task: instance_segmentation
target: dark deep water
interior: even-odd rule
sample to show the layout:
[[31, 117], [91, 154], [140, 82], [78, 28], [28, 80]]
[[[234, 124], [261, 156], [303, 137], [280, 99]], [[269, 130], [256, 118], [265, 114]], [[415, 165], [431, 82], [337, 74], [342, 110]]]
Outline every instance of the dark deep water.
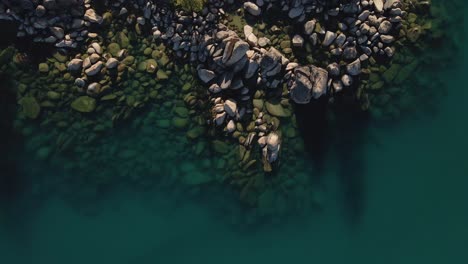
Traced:
[[[450, 69], [440, 69], [447, 95], [439, 99], [437, 112], [419, 118], [410, 118], [392, 125], [380, 126], [350, 119], [343, 120], [339, 135], [338, 148], [329, 149], [323, 141], [317, 140], [307, 144], [320, 150], [312, 153], [313, 159], [308, 161], [315, 169], [323, 184], [323, 211], [293, 219], [284, 224], [263, 227], [243, 233], [233, 229], [206, 204], [217, 201], [190, 202], [186, 199], [181, 201], [163, 193], [132, 193], [124, 188], [107, 196], [95, 206], [98, 213], [80, 214], [59, 198], [52, 198], [40, 203], [30, 196], [32, 179], [21, 172], [23, 167], [37, 167], [33, 176], [60, 175], [60, 171], [45, 167], [20, 155], [24, 140], [11, 127], [14, 111], [10, 108], [14, 96], [1, 89], [0, 186], [0, 263], [70, 263], [240, 263], [386, 263], [467, 263], [468, 227], [468, 165], [466, 155], [468, 147], [468, 121], [467, 116], [468, 94], [465, 77], [467, 70], [465, 53], [457, 55], [459, 64]], [[462, 25], [454, 34], [466, 35], [466, 27]], [[8, 85], [7, 80], [0, 80], [2, 86]], [[327, 134], [318, 130], [314, 136]]]

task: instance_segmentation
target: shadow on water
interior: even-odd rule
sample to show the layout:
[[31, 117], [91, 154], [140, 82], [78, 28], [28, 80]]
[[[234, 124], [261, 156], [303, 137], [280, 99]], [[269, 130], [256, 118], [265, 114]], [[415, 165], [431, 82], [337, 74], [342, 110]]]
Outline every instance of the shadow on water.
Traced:
[[[322, 98], [305, 105], [296, 105], [295, 111], [300, 132], [303, 138], [306, 150], [316, 171], [314, 180], [321, 183], [325, 174], [328, 153], [332, 152], [336, 158], [337, 169], [339, 184], [339, 188], [341, 195], [343, 211], [351, 225], [359, 224], [364, 208], [365, 193], [364, 150], [367, 130], [369, 121], [369, 117], [367, 113], [361, 110], [359, 104], [345, 97], [336, 99], [338, 107], [329, 108], [328, 98]], [[328, 117], [328, 111], [333, 111], [335, 117], [332, 121]]]
[[21, 172], [18, 158], [22, 148], [22, 136], [16, 132], [13, 126], [16, 112], [16, 95], [12, 88], [13, 84], [9, 76], [1, 74], [0, 77], [0, 146], [2, 146], [0, 150], [0, 209], [2, 224], [6, 225], [10, 231], [17, 231], [18, 224], [22, 222], [21, 209], [21, 205], [24, 198], [23, 196], [28, 187], [29, 182]]

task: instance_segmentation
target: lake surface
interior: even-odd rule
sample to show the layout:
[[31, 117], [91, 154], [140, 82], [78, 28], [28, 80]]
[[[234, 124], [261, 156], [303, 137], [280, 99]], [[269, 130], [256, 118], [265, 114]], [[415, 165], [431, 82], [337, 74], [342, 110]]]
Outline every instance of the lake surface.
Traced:
[[[38, 202], [27, 192], [11, 204], [15, 208], [3, 211], [0, 227], [0, 256], [2, 263], [66, 263], [70, 264], [87, 263], [291, 263], [427, 263], [468, 263], [466, 248], [468, 244], [468, 165], [466, 151], [468, 147], [468, 120], [467, 116], [468, 94], [465, 77], [468, 68], [464, 62], [451, 68], [441, 69], [441, 76], [447, 95], [438, 99], [437, 110], [424, 116], [412, 117], [390, 124], [370, 124], [366, 129], [366, 136], [358, 142], [342, 142], [344, 155], [336, 147], [327, 157], [321, 177], [321, 210], [308, 215], [294, 216], [279, 224], [260, 226], [254, 229], [240, 231], [227, 224], [224, 218], [213, 212], [209, 204], [219, 202], [216, 198], [196, 202], [167, 195], [162, 192], [139, 192], [125, 191], [125, 185], [120, 191], [111, 193], [99, 201], [93, 213], [83, 214], [58, 197], [49, 197], [44, 201]], [[34, 177], [50, 176], [60, 172], [37, 165], [35, 161], [21, 160], [22, 167], [37, 166]], [[455, 33], [462, 35], [466, 34], [466, 27], [462, 25]], [[463, 51], [457, 61], [467, 62]], [[226, 207], [232, 206], [227, 198]], [[348, 144], [356, 149], [347, 149]], [[122, 140], [118, 137], [108, 140]]]

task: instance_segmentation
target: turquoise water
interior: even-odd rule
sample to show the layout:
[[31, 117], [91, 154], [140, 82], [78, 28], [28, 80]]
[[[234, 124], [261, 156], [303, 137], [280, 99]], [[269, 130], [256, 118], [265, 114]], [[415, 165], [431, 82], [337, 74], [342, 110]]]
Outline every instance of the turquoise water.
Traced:
[[[247, 230], [240, 230], [227, 223], [229, 218], [221, 208], [230, 213], [236, 210], [235, 202], [226, 193], [191, 200], [190, 195], [166, 192], [151, 186], [143, 186], [146, 190], [127, 188], [124, 183], [99, 198], [98, 202], [84, 205], [77, 201], [72, 189], [61, 190], [61, 194], [70, 194], [70, 200], [63, 200], [64, 195], [44, 198], [30, 193], [36, 193], [29, 183], [44, 178], [52, 190], [58, 185], [55, 181], [64, 177], [57, 164], [48, 167], [27, 157], [17, 157], [19, 170], [35, 176], [33, 181], [25, 175], [19, 186], [27, 186], [22, 194], [4, 201], [0, 229], [0, 258], [3, 263], [209, 263], [335, 263], [464, 263], [468, 261], [466, 250], [468, 243], [468, 165], [465, 152], [468, 148], [466, 106], [468, 102], [468, 93], [464, 77], [466, 56], [462, 53], [456, 55], [460, 64], [439, 70], [443, 83], [440, 88], [447, 90], [447, 95], [438, 99], [436, 112], [390, 124], [371, 124], [361, 129], [362, 136], [356, 143], [343, 138], [339, 147], [331, 149], [324, 158], [321, 172], [306, 171], [307, 175], [320, 174], [321, 183], [317, 195], [322, 209], [302, 215], [294, 215], [280, 223], [256, 226]], [[121, 149], [134, 148], [141, 151], [131, 159], [137, 160], [153, 153], [155, 167], [176, 167], [186, 162], [197, 163], [199, 159], [167, 155], [167, 148], [154, 153], [151, 145], [171, 147], [167, 141], [182, 138], [175, 135], [167, 135], [156, 128], [149, 132], [130, 128], [130, 132], [112, 136], [106, 140]], [[96, 198], [95, 189], [79, 196], [84, 201], [92, 201]], [[113, 171], [110, 166], [88, 168], [92, 172]], [[149, 135], [152, 140], [143, 148], [137, 139]], [[467, 28], [462, 26], [454, 32], [461, 39]], [[296, 157], [312, 167], [313, 163], [308, 158]], [[13, 148], [22, 148], [21, 143], [15, 142]], [[202, 157], [205, 163], [212, 164], [208, 157]], [[305, 173], [288, 169], [288, 173]], [[172, 186], [170, 182], [163, 182], [165, 186]]]

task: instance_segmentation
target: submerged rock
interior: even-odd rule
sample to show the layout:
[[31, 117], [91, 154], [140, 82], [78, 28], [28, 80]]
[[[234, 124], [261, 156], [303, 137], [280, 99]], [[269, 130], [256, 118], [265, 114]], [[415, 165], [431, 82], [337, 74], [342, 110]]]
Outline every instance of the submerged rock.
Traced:
[[290, 93], [291, 99], [297, 103], [302, 104], [309, 103], [311, 98], [316, 99], [327, 93], [328, 72], [324, 69], [312, 65], [308, 66], [296, 67], [294, 70], [294, 79], [290, 88]]
[[25, 116], [31, 119], [36, 119], [39, 115], [41, 108], [39, 104], [35, 98], [33, 97], [23, 97], [19, 102], [19, 103], [22, 107], [22, 110]]
[[96, 101], [94, 98], [87, 96], [81, 96], [74, 100], [71, 104], [72, 109], [73, 109], [79, 112], [85, 113], [89, 113], [94, 111], [96, 107]]

